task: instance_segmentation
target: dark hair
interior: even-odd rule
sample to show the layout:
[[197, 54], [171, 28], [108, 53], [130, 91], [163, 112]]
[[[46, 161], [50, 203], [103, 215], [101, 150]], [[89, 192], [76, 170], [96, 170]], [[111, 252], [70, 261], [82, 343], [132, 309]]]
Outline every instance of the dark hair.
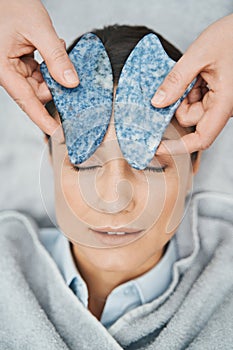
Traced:
[[[131, 52], [140, 40], [146, 35], [152, 33], [156, 34], [159, 38], [164, 49], [171, 58], [176, 62], [182, 55], [182, 53], [167, 41], [159, 34], [152, 30], [144, 26], [137, 26], [119, 25], [115, 24], [115, 25], [105, 27], [102, 29], [97, 29], [90, 31], [99, 37], [103, 43], [108, 54], [112, 67], [114, 84], [117, 84], [124, 64], [128, 57]], [[82, 37], [78, 37], [67, 50], [68, 54]]]
[[[108, 54], [112, 67], [114, 84], [117, 85], [120, 75], [120, 74], [125, 62], [133, 49], [142, 38], [146, 35], [152, 33], [156, 34], [160, 40], [163, 47], [170, 58], [177, 62], [181, 57], [182, 53], [170, 43], [159, 34], [153, 30], [148, 28], [144, 26], [138, 26], [120, 25], [116, 24], [114, 25], [106, 26], [102, 29], [95, 29], [91, 31], [99, 37], [103, 43]], [[48, 111], [50, 115], [54, 116], [56, 109], [52, 100], [45, 106]], [[69, 53], [81, 38], [83, 36], [80, 36], [70, 45], [67, 51]], [[49, 139], [49, 149], [51, 153], [51, 142], [49, 136], [47, 135]], [[192, 159], [196, 157], [196, 152], [192, 154]], [[196, 130], [193, 127], [191, 131]]]

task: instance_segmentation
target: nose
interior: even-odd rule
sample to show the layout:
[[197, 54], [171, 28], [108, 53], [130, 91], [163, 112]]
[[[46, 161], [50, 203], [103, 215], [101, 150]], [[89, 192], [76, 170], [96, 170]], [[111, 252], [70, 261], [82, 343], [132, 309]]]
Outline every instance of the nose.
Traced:
[[104, 165], [97, 175], [96, 180], [97, 202], [97, 209], [106, 213], [124, 213], [131, 212], [135, 208], [136, 202], [134, 186], [135, 181], [132, 170], [126, 161], [122, 159], [116, 159], [110, 161]]

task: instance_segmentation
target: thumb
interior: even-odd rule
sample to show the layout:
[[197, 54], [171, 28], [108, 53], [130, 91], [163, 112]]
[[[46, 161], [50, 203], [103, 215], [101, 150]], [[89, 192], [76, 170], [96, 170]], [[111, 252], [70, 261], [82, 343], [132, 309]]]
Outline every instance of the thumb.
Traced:
[[49, 29], [47, 26], [44, 33], [41, 33], [38, 43], [34, 44], [38, 50], [45, 61], [49, 71], [53, 78], [59, 83], [64, 86], [69, 88], [76, 87], [79, 83], [78, 75], [65, 49], [64, 41], [59, 39], [51, 23]]
[[184, 93], [188, 86], [192, 81], [202, 70], [202, 66], [198, 65], [198, 50], [195, 45], [192, 45], [174, 66], [173, 68], [166, 77], [163, 82], [157, 90], [151, 101], [152, 105], [160, 108], [168, 106], [173, 103], [177, 101]]

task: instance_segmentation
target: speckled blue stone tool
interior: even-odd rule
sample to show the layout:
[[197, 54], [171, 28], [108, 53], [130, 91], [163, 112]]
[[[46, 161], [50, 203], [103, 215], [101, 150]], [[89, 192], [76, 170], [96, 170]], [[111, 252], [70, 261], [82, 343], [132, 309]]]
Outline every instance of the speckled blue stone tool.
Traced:
[[72, 50], [69, 55], [79, 76], [80, 84], [75, 88], [66, 88], [57, 83], [50, 75], [46, 65], [43, 61], [40, 67], [42, 74], [51, 92], [56, 107], [60, 116], [65, 137], [70, 162], [75, 165], [83, 162], [93, 154], [102, 141], [108, 127], [112, 111], [113, 89], [113, 77], [111, 65], [106, 51], [101, 40], [95, 35], [91, 33], [86, 33], [79, 41]]
[[175, 112], [181, 102], [191, 89], [194, 83], [191, 84], [183, 96], [178, 101], [166, 108], [156, 108], [151, 105], [151, 100], [155, 92], [175, 63], [166, 53], [159, 39], [155, 34], [151, 33], [142, 38], [130, 54], [125, 64], [121, 73], [116, 93], [114, 108], [114, 116], [116, 133], [120, 147], [124, 157], [133, 168], [140, 169], [144, 169], [152, 160], [163, 135]]
[[113, 77], [110, 61], [104, 46], [101, 41], [95, 34], [87, 33], [78, 42], [69, 55], [79, 75], [80, 83], [78, 87], [73, 89], [64, 88], [51, 77], [44, 62], [41, 65], [41, 72], [52, 94], [55, 105], [60, 115], [65, 136], [69, 156], [71, 163], [76, 164], [82, 163], [93, 154], [102, 141], [107, 130], [113, 108], [116, 133], [123, 156], [131, 166], [137, 169], [144, 169], [151, 161], [162, 138], [164, 132], [180, 103], [195, 83], [190, 84], [184, 95], [175, 103], [168, 107], [159, 109], [151, 106], [151, 99], [155, 92], [175, 63], [166, 53], [158, 37], [152, 33], [143, 37], [132, 51], [124, 66], [120, 76], [113, 107]]

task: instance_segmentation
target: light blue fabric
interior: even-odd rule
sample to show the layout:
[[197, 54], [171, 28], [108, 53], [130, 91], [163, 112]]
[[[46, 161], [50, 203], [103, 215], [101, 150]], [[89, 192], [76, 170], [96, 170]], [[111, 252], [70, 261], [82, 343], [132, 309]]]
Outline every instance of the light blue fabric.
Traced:
[[[100, 321], [106, 328], [110, 327], [113, 323], [128, 311], [146, 303], [150, 302], [155, 299], [165, 291], [171, 283], [172, 277], [172, 268], [174, 263], [178, 258], [175, 238], [173, 237], [168, 244], [165, 252], [158, 264], [144, 274], [137, 278], [124, 283], [115, 288], [109, 295], [103, 310]], [[68, 239], [56, 228], [44, 228], [40, 230], [40, 235], [46, 248], [50, 253], [55, 261], [66, 283], [74, 292], [86, 308], [88, 305], [88, 291], [86, 283], [80, 274], [74, 262]]]
[[92, 315], [67, 286], [55, 262], [40, 240], [39, 228], [33, 219], [16, 211], [0, 212], [0, 346], [1, 350], [20, 350], [24, 349], [37, 350], [94, 350], [98, 349], [105, 350], [179, 350], [183, 349], [194, 350], [232, 349], [233, 339], [232, 325], [233, 319], [233, 224], [232, 216], [233, 208], [233, 197], [213, 192], [196, 194], [175, 236], [179, 258], [173, 265], [173, 280], [167, 290], [152, 302], [141, 305], [123, 315], [108, 330]]

